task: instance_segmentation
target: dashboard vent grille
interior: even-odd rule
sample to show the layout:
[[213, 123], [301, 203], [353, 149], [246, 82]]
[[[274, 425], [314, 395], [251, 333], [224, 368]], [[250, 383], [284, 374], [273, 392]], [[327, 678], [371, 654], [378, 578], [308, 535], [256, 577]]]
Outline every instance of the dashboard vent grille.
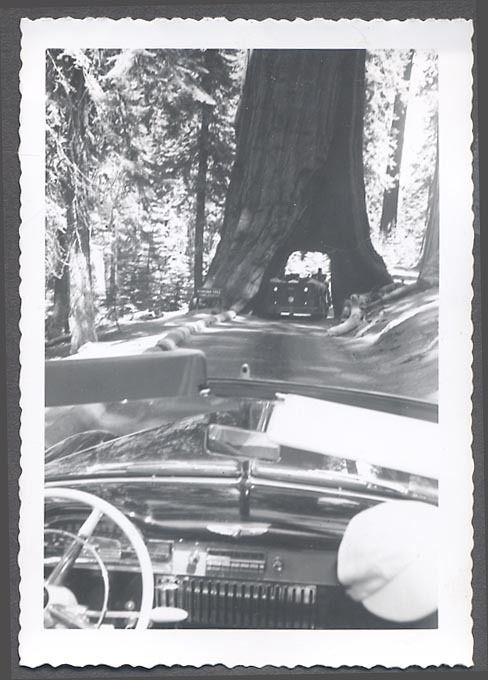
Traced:
[[234, 628], [289, 628], [310, 629], [316, 626], [316, 586], [309, 586], [290, 584], [279, 585], [245, 581], [192, 578], [181, 579], [176, 588], [174, 581], [168, 589], [162, 576], [156, 584], [158, 606], [173, 606], [182, 608], [189, 612], [188, 621], [189, 625]]

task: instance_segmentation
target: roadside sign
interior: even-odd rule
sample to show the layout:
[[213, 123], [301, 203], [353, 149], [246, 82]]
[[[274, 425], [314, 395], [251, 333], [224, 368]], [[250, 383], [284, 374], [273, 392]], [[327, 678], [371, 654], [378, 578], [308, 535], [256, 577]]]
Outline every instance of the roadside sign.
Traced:
[[222, 290], [218, 288], [198, 288], [196, 291], [196, 296], [200, 298], [210, 298], [208, 297], [217, 298], [222, 296]]
[[206, 305], [213, 305], [217, 304], [220, 310], [222, 307], [222, 290], [218, 288], [197, 288], [195, 293], [196, 303], [196, 307], [202, 307]]

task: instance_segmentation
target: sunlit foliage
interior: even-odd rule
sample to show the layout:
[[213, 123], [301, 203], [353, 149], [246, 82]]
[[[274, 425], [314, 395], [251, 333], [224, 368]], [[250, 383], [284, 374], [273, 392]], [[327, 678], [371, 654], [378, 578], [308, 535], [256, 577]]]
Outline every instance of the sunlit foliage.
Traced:
[[53, 51], [47, 54], [46, 239], [46, 274], [48, 309], [52, 307], [53, 279], [61, 276], [67, 264], [59, 237], [66, 232], [66, 198], [62, 190], [64, 178], [72, 169], [83, 189], [85, 208], [89, 214], [91, 255], [93, 260], [93, 290], [99, 311], [99, 321], [106, 316], [116, 319], [128, 310], [160, 310], [177, 305], [187, 298], [191, 278], [198, 124], [202, 101], [212, 107], [213, 115], [209, 133], [209, 165], [207, 175], [207, 226], [203, 260], [207, 265], [215, 247], [234, 148], [233, 123], [242, 79], [245, 53], [233, 51], [219, 52], [212, 80], [213, 92], [206, 92], [199, 85], [203, 67], [202, 50], [86, 50], [76, 52], [73, 57], [83, 64], [86, 95], [93, 103], [89, 131], [89, 176], [78, 166], [72, 152], [72, 144], [86, 141], [71, 139], [68, 130], [66, 97], [59, 97], [60, 88], [70, 93], [71, 84], [59, 65], [70, 53]]
[[[372, 237], [375, 247], [381, 254], [390, 268], [398, 265], [407, 268], [415, 267], [419, 259], [424, 232], [426, 227], [429, 193], [434, 175], [437, 133], [437, 57], [434, 52], [418, 51], [414, 52], [411, 79], [407, 84], [402, 77], [407, 52], [398, 50], [379, 50], [367, 53], [366, 72], [366, 104], [363, 141], [366, 197]], [[387, 170], [396, 141], [390, 136], [394, 101], [398, 92], [407, 102], [406, 126], [401, 167], [396, 168], [400, 182], [400, 193], [396, 228], [386, 239], [379, 231], [384, 191], [390, 180]]]
[[[59, 332], [60, 324], [53, 321], [60, 280], [70, 272], [70, 249], [77, 238], [84, 237], [91, 285], [83, 294], [93, 296], [99, 322], [116, 320], [128, 312], [144, 309], [159, 312], [180, 306], [190, 298], [194, 252], [195, 206], [199, 126], [203, 104], [213, 110], [209, 130], [209, 159], [206, 180], [206, 224], [203, 255], [204, 271], [208, 268], [218, 242], [235, 147], [234, 124], [247, 58], [246, 51], [217, 50], [211, 88], [203, 88], [204, 50], [111, 50], [49, 50], [46, 55], [46, 324], [49, 335]], [[413, 267], [418, 261], [426, 224], [429, 193], [434, 172], [437, 125], [437, 62], [435, 53], [415, 51], [410, 83], [402, 81], [406, 51], [384, 50], [367, 53], [364, 134], [364, 164], [366, 197], [373, 242], [389, 266]], [[391, 179], [387, 171], [395, 141], [391, 136], [394, 99], [399, 95], [408, 103], [403, 158], [399, 169], [400, 195], [396, 228], [387, 238], [379, 233], [383, 194]], [[328, 266], [324, 254], [294, 255], [289, 264], [307, 270]], [[76, 218], [68, 225], [69, 210]], [[81, 94], [82, 107], [73, 99]]]

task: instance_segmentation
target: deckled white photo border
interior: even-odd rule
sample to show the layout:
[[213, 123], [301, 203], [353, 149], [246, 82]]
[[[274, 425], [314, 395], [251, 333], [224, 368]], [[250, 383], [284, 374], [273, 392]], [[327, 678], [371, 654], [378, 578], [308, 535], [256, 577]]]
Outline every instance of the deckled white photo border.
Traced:
[[[471, 450], [472, 336], [471, 312], [473, 260], [472, 163], [472, 21], [460, 20], [373, 20], [288, 20], [162, 19], [153, 20], [65, 19], [22, 20], [20, 149], [21, 175], [21, 347], [21, 391], [20, 568], [20, 664], [26, 666], [71, 664], [80, 667], [91, 664], [155, 666], [219, 664], [253, 666], [377, 666], [394, 667], [471, 664], [473, 647], [471, 614], [472, 486], [473, 463]], [[440, 479], [443, 554], [439, 587], [439, 626], [437, 630], [345, 631], [179, 630], [115, 631], [44, 630], [42, 617], [44, 384], [44, 184], [45, 49], [62, 47], [97, 48], [204, 48], [402, 48], [435, 49], [439, 54], [440, 216], [440, 266], [439, 427], [444, 463]]]

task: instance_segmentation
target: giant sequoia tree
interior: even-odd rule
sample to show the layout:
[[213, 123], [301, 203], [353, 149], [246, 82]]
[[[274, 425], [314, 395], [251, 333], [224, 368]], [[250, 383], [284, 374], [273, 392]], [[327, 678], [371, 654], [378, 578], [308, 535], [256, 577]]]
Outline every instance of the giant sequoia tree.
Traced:
[[241, 308], [249, 304], [258, 305], [262, 288], [268, 278], [281, 272], [290, 253], [296, 250], [323, 251], [331, 258], [332, 291], [335, 313], [339, 315], [345, 299], [353, 292], [364, 292], [392, 281], [383, 261], [371, 245], [365, 201], [362, 154], [365, 51], [281, 50], [253, 51], [248, 68], [236, 124], [237, 150], [227, 199], [221, 239], [205, 284], [223, 288], [225, 303]]

